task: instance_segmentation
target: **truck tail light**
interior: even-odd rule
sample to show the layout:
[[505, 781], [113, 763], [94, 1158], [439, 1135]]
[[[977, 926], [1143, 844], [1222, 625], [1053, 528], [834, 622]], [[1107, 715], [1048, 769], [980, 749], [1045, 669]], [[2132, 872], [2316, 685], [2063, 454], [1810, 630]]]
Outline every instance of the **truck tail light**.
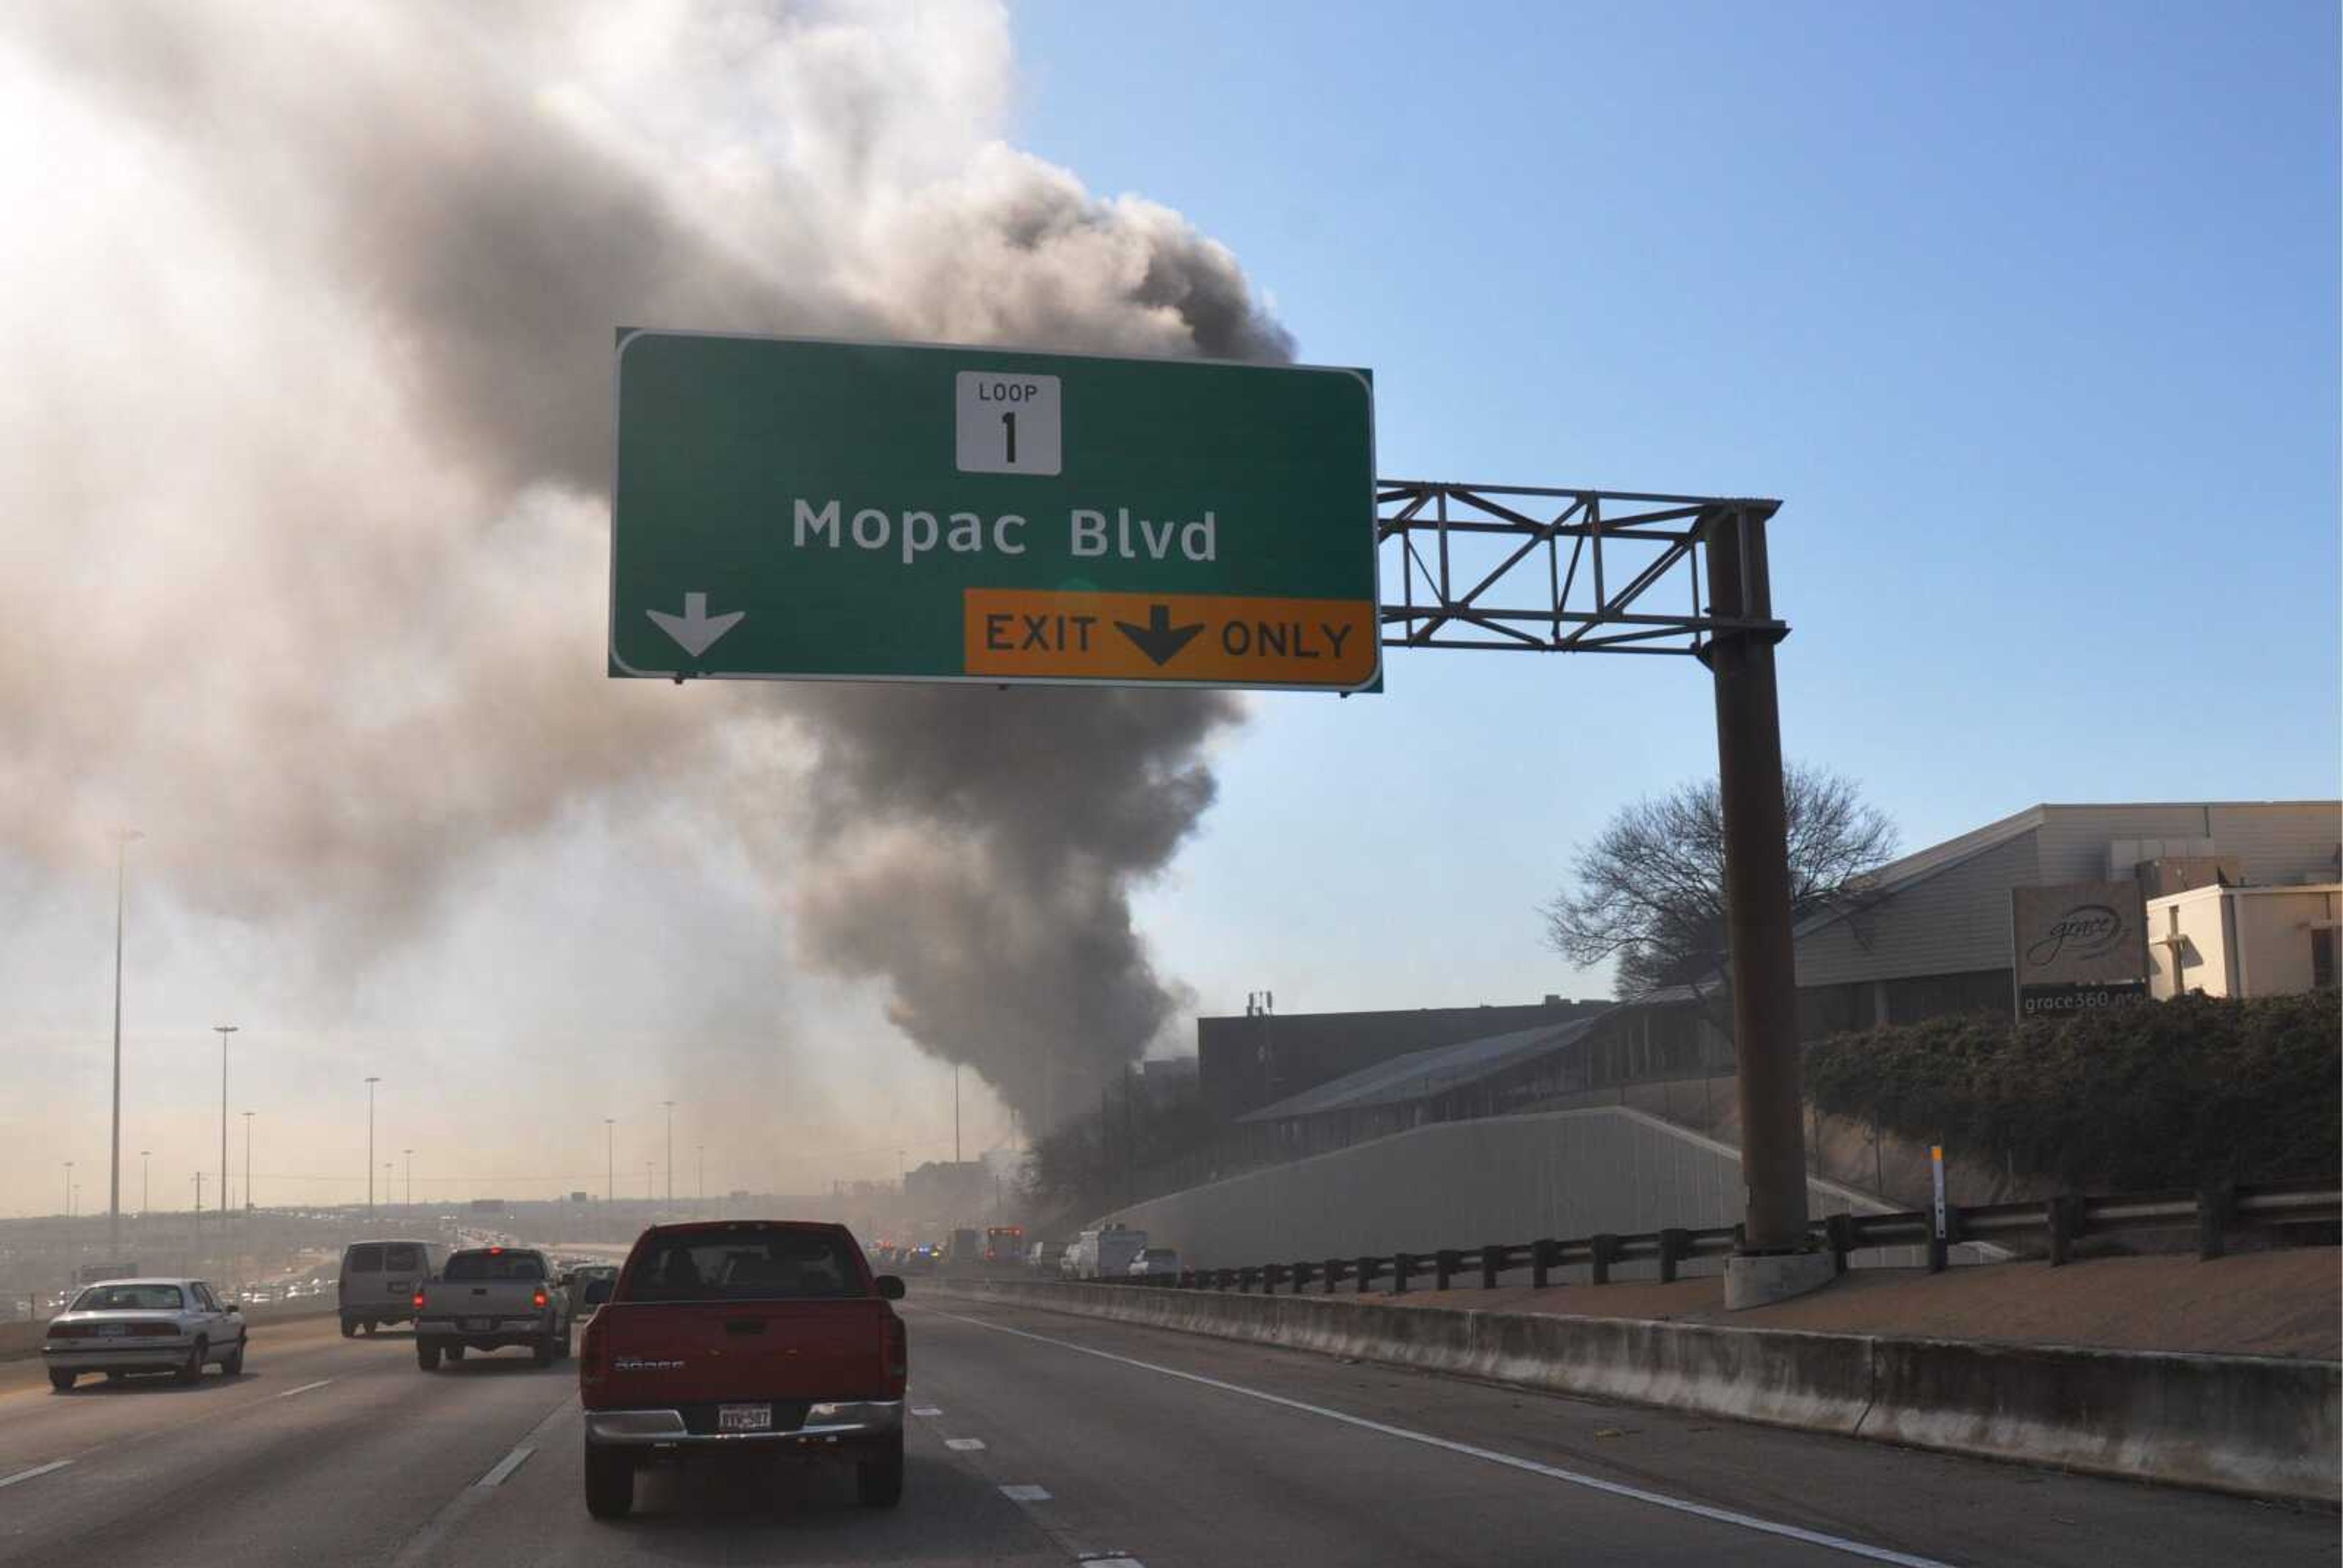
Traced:
[[548, 1297], [547, 1292], [544, 1289], [540, 1288], [533, 1292], [532, 1302], [533, 1306], [539, 1309], [548, 1306]]
[[581, 1389], [597, 1387], [602, 1383], [608, 1372], [605, 1357], [607, 1341], [603, 1318], [598, 1313], [587, 1326], [578, 1353]]
[[419, 1311], [425, 1304], [425, 1293], [418, 1289], [413, 1294], [411, 1299], [413, 1307]]
[[902, 1321], [890, 1312], [887, 1315], [883, 1362], [890, 1396], [900, 1396], [908, 1377], [908, 1331]]

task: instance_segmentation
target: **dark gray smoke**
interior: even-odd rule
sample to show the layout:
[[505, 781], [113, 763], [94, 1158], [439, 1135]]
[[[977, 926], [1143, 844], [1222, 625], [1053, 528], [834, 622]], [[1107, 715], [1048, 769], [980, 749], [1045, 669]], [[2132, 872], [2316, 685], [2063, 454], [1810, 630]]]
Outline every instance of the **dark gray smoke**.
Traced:
[[1011, 66], [998, 5], [201, 5], [66, 1], [0, 12], [0, 96], [16, 102], [11, 191], [59, 166], [75, 213], [2, 261], [19, 323], [0, 332], [15, 374], [0, 412], [22, 448], [0, 480], [7, 517], [71, 519], [69, 528], [16, 529], [0, 567], [0, 849], [36, 862], [76, 862], [116, 819], [153, 829], [152, 862], [191, 903], [265, 924], [300, 917], [340, 955], [430, 929], [452, 887], [508, 843], [557, 829], [570, 813], [689, 799], [711, 846], [749, 841], [809, 961], [888, 985], [893, 1019], [927, 1050], [975, 1067], [1032, 1120], [1071, 1108], [1166, 1025], [1177, 1000], [1131, 924], [1129, 891], [1163, 867], [1213, 797], [1200, 747], [1241, 709], [1216, 694], [815, 688], [705, 692], [610, 684], [599, 674], [612, 328], [624, 323], [1278, 359], [1291, 351], [1230, 254], [1158, 206], [1091, 198], [1073, 177], [997, 141]]

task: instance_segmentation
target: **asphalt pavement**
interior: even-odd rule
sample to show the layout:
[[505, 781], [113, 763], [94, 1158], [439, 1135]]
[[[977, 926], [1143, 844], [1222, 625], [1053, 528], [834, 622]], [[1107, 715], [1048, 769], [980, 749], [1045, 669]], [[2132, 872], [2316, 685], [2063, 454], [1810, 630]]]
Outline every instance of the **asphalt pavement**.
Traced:
[[344, 1342], [331, 1319], [259, 1327], [245, 1374], [186, 1387], [144, 1380], [52, 1395], [35, 1363], [0, 1365], [0, 1561], [65, 1568], [147, 1565], [745, 1563], [1102, 1564], [1121, 1568], [1206, 1564], [1904, 1563], [2332, 1563], [2338, 1555], [2334, 1515], [1563, 1398], [921, 1292], [907, 1303], [913, 1363], [906, 1500], [893, 1512], [859, 1508], [844, 1469], [756, 1465], [650, 1473], [628, 1521], [592, 1522], [582, 1508], [574, 1362], [539, 1370], [516, 1351], [422, 1374], [404, 1333]]

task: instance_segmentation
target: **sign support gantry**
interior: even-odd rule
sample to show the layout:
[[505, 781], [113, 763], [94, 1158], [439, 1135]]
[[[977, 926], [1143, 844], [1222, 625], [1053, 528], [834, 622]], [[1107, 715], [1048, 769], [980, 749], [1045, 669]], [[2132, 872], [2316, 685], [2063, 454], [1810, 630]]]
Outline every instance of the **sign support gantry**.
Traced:
[[1385, 647], [1694, 656], [1710, 669], [1715, 691], [1726, 875], [1727, 930], [1745, 1196], [1743, 1243], [1727, 1268], [1727, 1306], [1752, 1305], [1811, 1288], [1830, 1277], [1829, 1259], [1810, 1250], [1783, 765], [1774, 650], [1789, 628], [1773, 614], [1765, 535], [1778, 500], [1383, 479], [1377, 484], [1377, 531], [1385, 601], [1379, 609]]

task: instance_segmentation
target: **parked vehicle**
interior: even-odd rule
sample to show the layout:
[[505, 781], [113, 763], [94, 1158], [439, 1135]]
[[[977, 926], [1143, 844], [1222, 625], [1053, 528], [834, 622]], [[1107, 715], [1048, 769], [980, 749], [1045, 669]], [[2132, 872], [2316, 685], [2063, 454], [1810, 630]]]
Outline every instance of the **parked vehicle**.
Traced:
[[1147, 1231], [1120, 1224], [1113, 1224], [1082, 1231], [1070, 1254], [1076, 1260], [1071, 1273], [1077, 1279], [1119, 1281], [1126, 1276], [1131, 1262], [1146, 1248]]
[[655, 1226], [639, 1236], [614, 1286], [597, 1282], [583, 1295], [598, 1308], [586, 1329], [578, 1372], [585, 1415], [584, 1491], [588, 1513], [608, 1519], [630, 1511], [637, 1469], [720, 1451], [854, 1462], [860, 1502], [887, 1508], [900, 1502], [904, 1480], [903, 1401], [908, 1368], [908, 1332], [890, 1304], [905, 1293], [900, 1277], [871, 1274], [861, 1250], [843, 1225], [808, 1221], [720, 1221]]
[[69, 1392], [81, 1374], [98, 1372], [110, 1377], [146, 1372], [169, 1372], [184, 1384], [197, 1382], [206, 1365], [217, 1363], [224, 1375], [235, 1376], [243, 1370], [247, 1341], [247, 1329], [235, 1302], [219, 1298], [205, 1282], [178, 1277], [106, 1282], [79, 1291], [65, 1312], [47, 1325], [41, 1355], [55, 1392]]
[[1144, 1247], [1125, 1270], [1128, 1278], [1140, 1281], [1177, 1277], [1182, 1270], [1177, 1249]]
[[554, 1272], [541, 1251], [492, 1246], [452, 1252], [437, 1278], [427, 1282], [413, 1293], [417, 1364], [425, 1372], [437, 1371], [441, 1360], [460, 1361], [468, 1352], [522, 1346], [529, 1347], [539, 1367], [569, 1356], [571, 1350], [571, 1305], [564, 1280]]
[[352, 1243], [344, 1251], [338, 1283], [341, 1332], [347, 1338], [362, 1330], [370, 1334], [380, 1325], [412, 1322], [416, 1314], [412, 1301], [419, 1285], [437, 1272], [447, 1258], [446, 1246], [429, 1241], [391, 1241]]

